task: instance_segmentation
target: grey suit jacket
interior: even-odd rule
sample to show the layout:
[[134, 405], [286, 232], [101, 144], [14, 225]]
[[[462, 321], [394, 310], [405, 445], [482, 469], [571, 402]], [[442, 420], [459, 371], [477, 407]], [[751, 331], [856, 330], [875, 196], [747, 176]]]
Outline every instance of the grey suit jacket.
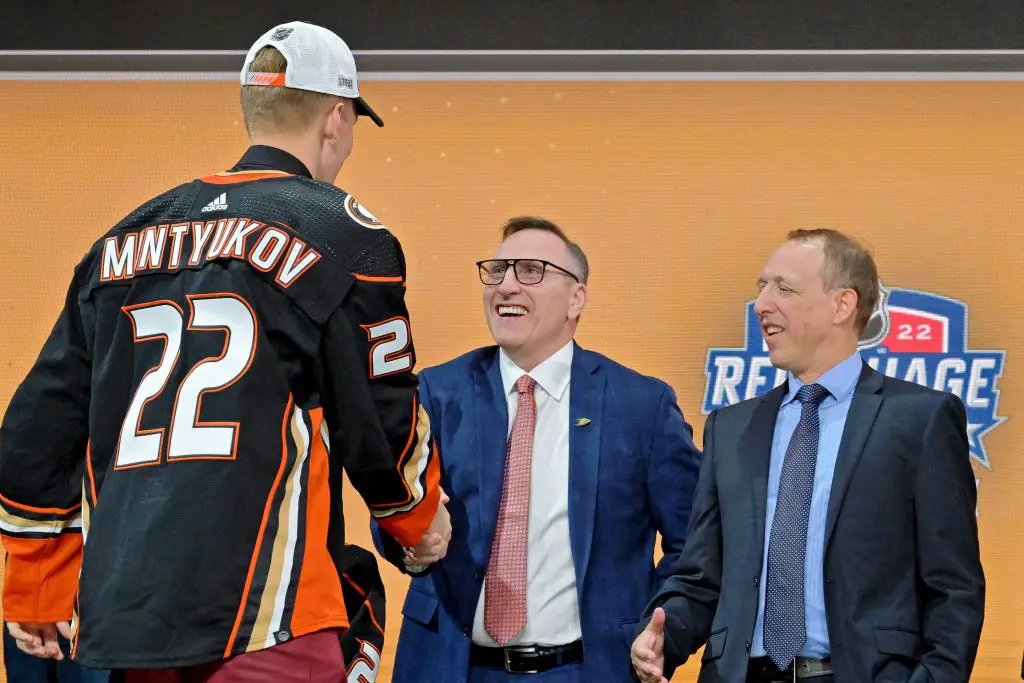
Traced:
[[[975, 513], [977, 492], [969, 458], [965, 410], [958, 397], [881, 375], [865, 364], [855, 391], [842, 438], [827, 512], [824, 569], [826, 614], [836, 683], [962, 683], [968, 680], [975, 660], [983, 621], [985, 583], [981, 564]], [[657, 605], [666, 610], [666, 677], [706, 642], [699, 683], [744, 683], [759, 599], [770, 453], [776, 418], [786, 387], [785, 383], [762, 396], [715, 411], [707, 418], [701, 473], [684, 549], [671, 575], [645, 611], [644, 626]]]

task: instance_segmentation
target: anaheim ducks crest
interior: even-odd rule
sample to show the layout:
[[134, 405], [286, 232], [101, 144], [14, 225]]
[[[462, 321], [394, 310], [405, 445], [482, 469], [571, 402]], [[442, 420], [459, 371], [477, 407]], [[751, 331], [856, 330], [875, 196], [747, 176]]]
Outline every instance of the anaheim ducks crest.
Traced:
[[380, 229], [385, 227], [376, 217], [350, 195], [346, 197], [344, 206], [347, 213], [353, 220], [367, 228], [374, 229]]

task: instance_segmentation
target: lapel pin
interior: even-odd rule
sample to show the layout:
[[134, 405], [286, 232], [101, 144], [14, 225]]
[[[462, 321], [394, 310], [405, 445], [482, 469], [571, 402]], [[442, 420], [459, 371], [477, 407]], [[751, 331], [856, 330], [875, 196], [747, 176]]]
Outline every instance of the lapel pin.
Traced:
[[582, 417], [577, 419], [574, 426], [581, 427], [586, 426], [592, 421], [588, 418]]

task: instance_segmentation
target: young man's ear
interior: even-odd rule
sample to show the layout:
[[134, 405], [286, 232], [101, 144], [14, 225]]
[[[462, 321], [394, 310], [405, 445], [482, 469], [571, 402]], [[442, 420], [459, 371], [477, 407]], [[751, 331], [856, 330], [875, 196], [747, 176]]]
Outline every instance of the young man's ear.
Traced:
[[332, 141], [340, 135], [340, 116], [344, 113], [337, 110], [342, 106], [343, 102], [336, 102], [323, 111], [320, 122], [321, 132], [322, 136], [327, 140]]

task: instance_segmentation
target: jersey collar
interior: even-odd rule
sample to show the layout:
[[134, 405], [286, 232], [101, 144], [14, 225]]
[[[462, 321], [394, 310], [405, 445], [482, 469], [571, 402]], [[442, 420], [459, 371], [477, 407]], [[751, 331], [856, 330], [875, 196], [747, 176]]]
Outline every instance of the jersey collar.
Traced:
[[294, 175], [313, 178], [308, 169], [297, 157], [279, 148], [263, 145], [252, 145], [246, 151], [235, 167], [230, 171], [263, 170], [277, 170], [286, 172]]

